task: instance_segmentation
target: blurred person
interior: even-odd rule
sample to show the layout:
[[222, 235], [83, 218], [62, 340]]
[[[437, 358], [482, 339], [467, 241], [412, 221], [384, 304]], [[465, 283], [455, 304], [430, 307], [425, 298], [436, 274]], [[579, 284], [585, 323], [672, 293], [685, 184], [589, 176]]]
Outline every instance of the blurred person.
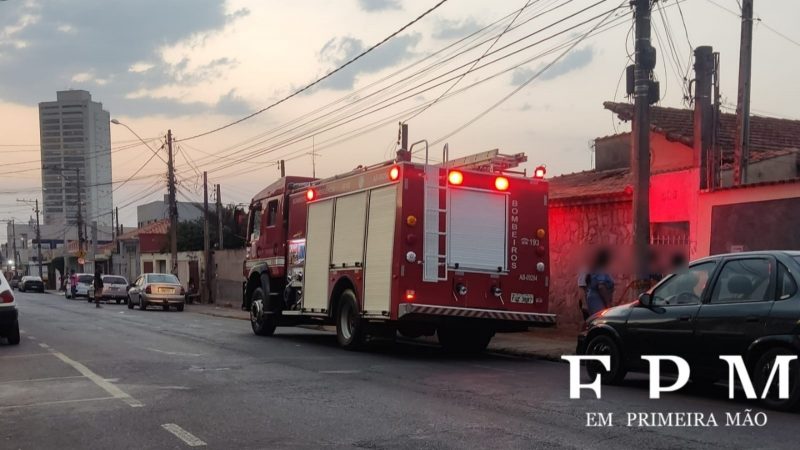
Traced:
[[589, 316], [612, 306], [613, 300], [614, 282], [611, 276], [607, 271], [608, 266], [611, 260], [611, 253], [606, 249], [600, 249], [595, 256], [592, 267], [587, 280], [587, 304]]
[[102, 271], [98, 268], [95, 273], [94, 278], [94, 290], [95, 302], [96, 308], [101, 308], [100, 301], [101, 295], [102, 297], [103, 288]]

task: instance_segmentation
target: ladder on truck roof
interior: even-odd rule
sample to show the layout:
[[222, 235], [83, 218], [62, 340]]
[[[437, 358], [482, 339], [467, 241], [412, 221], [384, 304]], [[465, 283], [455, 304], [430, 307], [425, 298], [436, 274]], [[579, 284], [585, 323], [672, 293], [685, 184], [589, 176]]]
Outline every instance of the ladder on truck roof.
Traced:
[[449, 199], [447, 192], [448, 147], [446, 143], [443, 149], [442, 165], [428, 165], [428, 144], [426, 140], [421, 140], [411, 145], [409, 152], [417, 144], [425, 144], [424, 210], [423, 239], [423, 282], [430, 282], [446, 281], [448, 277], [447, 264], [447, 229], [448, 220], [447, 216]]

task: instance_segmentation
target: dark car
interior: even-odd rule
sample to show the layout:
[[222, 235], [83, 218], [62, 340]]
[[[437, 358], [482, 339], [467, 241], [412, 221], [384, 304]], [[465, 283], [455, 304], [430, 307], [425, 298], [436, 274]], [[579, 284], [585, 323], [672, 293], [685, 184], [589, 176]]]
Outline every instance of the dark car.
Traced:
[[45, 292], [45, 288], [43, 280], [37, 276], [24, 276], [19, 283], [18, 288], [21, 292], [38, 292], [43, 293]]
[[[672, 355], [682, 357], [690, 364], [692, 382], [711, 383], [727, 378], [728, 364], [719, 359], [720, 355], [742, 355], [758, 394], [762, 392], [776, 355], [800, 355], [800, 252], [784, 251], [766, 251], [718, 255], [694, 261], [686, 269], [668, 276], [633, 303], [604, 310], [590, 317], [578, 340], [577, 353], [590, 355], [611, 354], [611, 371], [605, 371], [597, 364], [591, 362], [585, 367], [592, 378], [599, 374], [603, 383], [611, 384], [620, 382], [628, 371], [644, 371], [649, 366], [641, 359], [641, 355]], [[790, 399], [779, 399], [775, 387], [763, 401], [767, 406], [777, 409], [791, 409], [800, 402], [800, 366], [796, 360], [791, 363]]]

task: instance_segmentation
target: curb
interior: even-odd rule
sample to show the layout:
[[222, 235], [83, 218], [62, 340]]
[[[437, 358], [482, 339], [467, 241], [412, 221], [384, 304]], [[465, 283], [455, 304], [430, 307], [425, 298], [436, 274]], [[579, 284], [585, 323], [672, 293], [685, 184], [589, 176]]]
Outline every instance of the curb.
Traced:
[[[493, 353], [517, 357], [542, 360], [561, 363], [567, 363], [561, 358], [562, 354], [555, 354], [551, 352], [536, 352], [504, 347], [494, 348], [490, 346], [487, 350], [487, 353]], [[192, 310], [187, 307], [187, 311], [209, 316], [244, 321], [249, 321], [249, 318], [240, 317], [236, 317], [212, 311]], [[323, 331], [329, 331], [336, 330], [328, 326], [311, 326], [307, 328]], [[575, 350], [570, 350], [567, 354], [573, 354]]]

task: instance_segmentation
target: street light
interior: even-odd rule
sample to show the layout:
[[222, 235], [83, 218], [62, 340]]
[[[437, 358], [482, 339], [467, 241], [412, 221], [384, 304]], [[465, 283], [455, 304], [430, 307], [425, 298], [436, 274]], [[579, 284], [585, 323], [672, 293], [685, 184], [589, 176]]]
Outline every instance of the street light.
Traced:
[[157, 156], [164, 162], [167, 163], [165, 159], [159, 155], [157, 151], [150, 146], [145, 140], [130, 127], [124, 123], [123, 123], [117, 119], [111, 119], [111, 123], [116, 125], [120, 125], [126, 128], [141, 142]]

